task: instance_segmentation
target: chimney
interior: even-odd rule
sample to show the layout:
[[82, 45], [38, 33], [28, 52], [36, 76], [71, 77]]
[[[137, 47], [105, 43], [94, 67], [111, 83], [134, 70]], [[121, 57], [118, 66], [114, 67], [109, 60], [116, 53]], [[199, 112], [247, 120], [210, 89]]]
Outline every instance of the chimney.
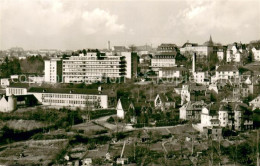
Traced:
[[110, 41], [108, 41], [108, 48], [107, 48], [110, 52]]
[[192, 59], [192, 71], [194, 74], [195, 70], [195, 65], [196, 53], [194, 53]]

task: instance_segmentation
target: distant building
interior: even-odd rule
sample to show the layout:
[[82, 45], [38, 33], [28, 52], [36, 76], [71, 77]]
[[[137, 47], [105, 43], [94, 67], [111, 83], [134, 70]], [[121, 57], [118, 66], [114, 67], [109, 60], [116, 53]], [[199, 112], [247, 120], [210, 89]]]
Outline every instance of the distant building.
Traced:
[[197, 60], [199, 61], [203, 60], [207, 60], [207, 59], [212, 52], [213, 54], [213, 47], [208, 46], [204, 45], [199, 45], [195, 43], [190, 43], [188, 42], [184, 44], [180, 49], [180, 53], [184, 55], [193, 55], [195, 52], [197, 56]]

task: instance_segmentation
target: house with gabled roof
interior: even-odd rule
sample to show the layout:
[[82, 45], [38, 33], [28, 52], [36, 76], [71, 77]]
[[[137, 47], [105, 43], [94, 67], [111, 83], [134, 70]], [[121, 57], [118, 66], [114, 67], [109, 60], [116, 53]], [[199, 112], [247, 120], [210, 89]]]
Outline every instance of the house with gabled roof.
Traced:
[[160, 93], [162, 94], [157, 94], [157, 95], [154, 101], [154, 105], [155, 109], [162, 109], [160, 110], [164, 111], [170, 108], [171, 107], [175, 108], [173, 107], [175, 107], [175, 102], [170, 94]]

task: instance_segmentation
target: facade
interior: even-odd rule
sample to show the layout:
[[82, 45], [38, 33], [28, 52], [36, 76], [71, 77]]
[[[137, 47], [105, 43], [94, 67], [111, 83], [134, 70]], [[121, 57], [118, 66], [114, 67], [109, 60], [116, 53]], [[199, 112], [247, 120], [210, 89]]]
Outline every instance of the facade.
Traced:
[[202, 101], [193, 102], [189, 101], [189, 102], [183, 105], [180, 109], [180, 119], [195, 121], [200, 121], [201, 117], [201, 112], [203, 107], [207, 105]]
[[252, 129], [253, 127], [252, 112], [249, 110], [247, 105], [242, 103], [227, 103], [229, 104], [222, 105], [220, 106], [219, 111], [219, 116], [220, 126], [223, 127], [227, 127], [231, 129], [239, 131], [243, 130]]
[[239, 71], [236, 66], [232, 65], [221, 65], [223, 66], [219, 66], [216, 70], [216, 75], [214, 79], [215, 81], [221, 79], [228, 79], [226, 80], [233, 78], [239, 78]]
[[177, 66], [175, 60], [175, 56], [171, 54], [161, 54], [159, 55], [155, 55], [151, 60], [151, 68], [156, 71], [157, 71], [162, 68], [169, 67], [175, 67]]
[[113, 55], [108, 56], [103, 53], [95, 52], [88, 52], [86, 55], [82, 54], [78, 56], [71, 56], [69, 59], [63, 60], [63, 82], [66, 83], [83, 83], [81, 82], [88, 83], [97, 82], [107, 78], [116, 79], [123, 77], [131, 79], [132, 77], [137, 76], [137, 56], [135, 53], [127, 52], [121, 52], [119, 56]]
[[14, 96], [21, 95], [27, 95], [27, 89], [29, 88], [29, 84], [11, 84], [10, 86], [6, 87], [6, 96], [7, 96], [16, 95]]
[[52, 83], [57, 83], [62, 81], [62, 60], [60, 59], [54, 58], [56, 59], [45, 60], [44, 63], [45, 69], [44, 67], [45, 78], [45, 82]]
[[63, 89], [55, 88], [35, 88], [33, 87], [28, 90], [28, 94], [33, 94], [41, 104], [50, 106], [71, 107], [75, 107], [91, 109], [97, 109], [99, 108], [104, 109], [108, 108], [108, 95], [104, 94], [100, 91], [93, 89], [75, 89], [61, 88]]
[[180, 78], [186, 75], [187, 73], [187, 69], [183, 67], [168, 67], [166, 68], [167, 67], [159, 69], [158, 77], [161, 78]]

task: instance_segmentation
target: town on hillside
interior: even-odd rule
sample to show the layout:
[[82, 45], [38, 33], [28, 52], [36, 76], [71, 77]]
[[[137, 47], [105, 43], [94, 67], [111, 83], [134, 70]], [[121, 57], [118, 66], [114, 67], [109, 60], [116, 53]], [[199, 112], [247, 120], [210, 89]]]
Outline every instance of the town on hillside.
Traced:
[[1, 74], [0, 126], [1, 130], [0, 163], [7, 164], [40, 164], [97, 165], [101, 164], [128, 165], [156, 164], [175, 165], [207, 165], [209, 162], [222, 165], [231, 165], [235, 163], [242, 165], [255, 165], [258, 159], [260, 115], [260, 40], [247, 43], [235, 42], [228, 45], [223, 45], [213, 42], [211, 35], [209, 40], [202, 44], [186, 42], [181, 46], [171, 43], [162, 43], [156, 48], [149, 46], [111, 46], [108, 41], [108, 48], [100, 50], [96, 49], [85, 49], [68, 52], [53, 50], [30, 52], [17, 47], [2, 51]]

